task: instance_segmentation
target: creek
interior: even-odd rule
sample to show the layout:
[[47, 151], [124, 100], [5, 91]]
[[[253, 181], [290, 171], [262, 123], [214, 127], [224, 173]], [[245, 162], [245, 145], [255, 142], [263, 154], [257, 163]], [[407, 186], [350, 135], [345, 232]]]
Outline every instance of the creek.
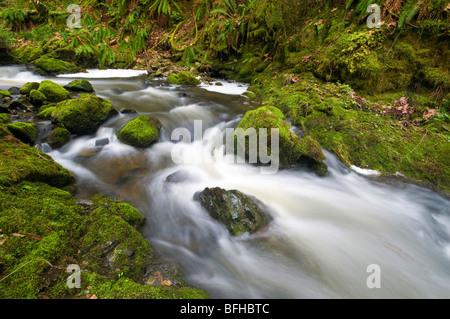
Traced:
[[[248, 164], [229, 163], [211, 156], [211, 160], [201, 163], [174, 163], [170, 155], [177, 141], [171, 141], [171, 132], [177, 128], [186, 128], [193, 133], [195, 120], [202, 120], [203, 130], [214, 127], [224, 133], [226, 129], [236, 127], [245, 111], [258, 107], [241, 94], [247, 89], [245, 84], [221, 81], [222, 85], [202, 85], [198, 87], [182, 87], [168, 84], [163, 80], [148, 81], [143, 72], [127, 70], [91, 70], [86, 74], [45, 77], [36, 75], [19, 66], [0, 67], [0, 90], [22, 85], [26, 82], [48, 79], [64, 85], [76, 78], [85, 77], [91, 82], [98, 96], [109, 99], [117, 110], [133, 110], [138, 113], [121, 112], [102, 125], [94, 135], [73, 137], [71, 141], [60, 149], [53, 150], [47, 145], [37, 145], [76, 176], [77, 198], [88, 199], [98, 192], [127, 201], [141, 211], [147, 219], [143, 232], [155, 249], [167, 261], [180, 265], [184, 280], [203, 289], [214, 298], [450, 298], [450, 201], [439, 194], [423, 187], [406, 183], [402, 179], [378, 177], [371, 171], [347, 167], [332, 154], [325, 151], [330, 173], [327, 177], [320, 177], [302, 167], [280, 170], [277, 174], [263, 175], [259, 168]], [[273, 219], [268, 226], [255, 234], [231, 237], [225, 227], [214, 219], [193, 199], [194, 194], [206, 187], [220, 187], [228, 190], [235, 189], [257, 198], [271, 208]], [[162, 122], [159, 142], [146, 149], [137, 149], [120, 142], [114, 134], [137, 114], [151, 115]], [[381, 287], [370, 289], [367, 284], [369, 265], [379, 265]], [[213, 141], [206, 136], [183, 145], [184, 151], [195, 153]], [[37, 124], [41, 131], [47, 130], [51, 122], [39, 120]], [[95, 141], [107, 138], [109, 143], [101, 147], [95, 147]], [[177, 172], [177, 181], [168, 182], [166, 177]]]

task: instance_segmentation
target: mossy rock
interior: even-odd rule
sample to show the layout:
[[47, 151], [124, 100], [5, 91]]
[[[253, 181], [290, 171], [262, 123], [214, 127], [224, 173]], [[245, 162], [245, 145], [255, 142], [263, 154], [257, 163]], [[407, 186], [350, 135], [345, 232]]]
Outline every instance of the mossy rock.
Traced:
[[228, 191], [217, 187], [215, 188], [206, 188], [201, 192], [196, 193], [194, 197], [208, 212], [213, 218], [223, 223], [232, 236], [239, 236], [247, 232], [253, 234], [267, 225], [271, 219], [270, 215], [267, 208], [260, 201], [254, 197], [246, 195], [237, 190], [232, 190]]
[[32, 104], [36, 106], [42, 106], [47, 100], [47, 99], [44, 93], [35, 89], [30, 92], [29, 97]]
[[12, 55], [17, 61], [18, 62], [26, 64], [31, 63], [44, 55], [44, 51], [43, 50], [40, 46], [32, 45], [24, 45], [12, 51]]
[[74, 80], [72, 81], [68, 84], [64, 86], [64, 88], [70, 91], [81, 92], [86, 92], [90, 93], [94, 92], [94, 90], [91, 84], [88, 80], [84, 79], [80, 80]]
[[143, 148], [148, 147], [159, 140], [159, 129], [161, 128], [161, 124], [158, 120], [144, 115], [140, 115], [135, 119], [131, 121], [117, 133], [117, 137], [124, 143], [132, 146], [139, 147]]
[[29, 123], [19, 122], [15, 122], [6, 125], [7, 129], [17, 138], [23, 142], [31, 145], [33, 144], [35, 139], [37, 136], [37, 129], [35, 124]]
[[8, 97], [12, 95], [11, 94], [9, 91], [1, 90], [0, 91], [0, 98], [2, 98], [6, 96]]
[[44, 118], [48, 119], [52, 118], [53, 112], [55, 111], [56, 107], [54, 106], [49, 106], [51, 107], [41, 108], [40, 113], [38, 113], [37, 117], [40, 118]]
[[61, 127], [58, 127], [53, 130], [44, 136], [43, 141], [49, 144], [52, 148], [52, 149], [56, 149], [61, 147], [70, 141], [71, 137], [71, 133], [66, 129]]
[[[291, 125], [287, 122], [283, 120], [284, 115], [280, 110], [276, 110], [270, 106], [264, 106], [255, 110], [247, 112], [239, 124], [235, 133], [238, 143], [242, 140], [241, 134], [246, 134], [249, 129], [255, 129], [258, 141], [259, 139], [259, 129], [267, 129], [268, 140], [267, 145], [268, 151], [271, 155], [271, 140], [272, 136], [271, 131], [272, 128], [278, 129], [279, 135], [279, 165], [284, 168], [302, 163], [307, 163], [314, 171], [320, 175], [324, 175], [326, 166], [323, 162], [325, 157], [318, 142], [311, 138], [303, 139], [295, 135], [291, 130]], [[249, 146], [249, 138], [245, 137], [245, 145], [240, 145], [240, 147], [245, 147], [245, 152], [248, 157], [250, 153]], [[271, 108], [276, 112], [272, 112]], [[316, 170], [319, 166], [320, 170]]]
[[[2, 225], [2, 249], [0, 249], [0, 277], [5, 279], [0, 282], [0, 299], [47, 299], [86, 298], [87, 290], [101, 299], [114, 298], [208, 298], [201, 290], [183, 285], [175, 287], [150, 286], [139, 283], [148, 269], [153, 266], [153, 250], [148, 242], [127, 220], [133, 221], [142, 220], [143, 216], [128, 204], [101, 196], [95, 196], [89, 209], [79, 204], [71, 194], [43, 183], [25, 181], [2, 189], [0, 193], [0, 225]], [[78, 265], [82, 268], [81, 288], [68, 288], [67, 283], [68, 274], [64, 271], [70, 263]], [[20, 273], [12, 273], [20, 268]]]
[[48, 55], [44, 55], [32, 63], [37, 66], [36, 72], [37, 72], [43, 75], [56, 75], [61, 74], [74, 73], [85, 72], [85, 70], [79, 67], [72, 63], [57, 59], [52, 57]]
[[23, 143], [18, 139], [13, 136], [11, 132], [7, 129], [6, 125], [0, 124], [0, 148], [3, 152], [0, 152], [0, 163], [2, 163], [2, 169], [0, 175], [0, 185], [6, 186], [15, 184], [25, 180], [33, 182], [43, 182], [56, 187], [63, 187], [71, 184], [75, 181], [73, 175], [66, 169], [54, 161], [51, 157], [46, 154], [41, 152], [36, 148]]
[[107, 120], [112, 115], [117, 114], [110, 101], [96, 96], [87, 94], [79, 97], [80, 98], [63, 101], [57, 104], [55, 109], [52, 114], [53, 122], [62, 124], [73, 134], [91, 134], [95, 132], [99, 126]]
[[180, 85], [189, 85], [193, 86], [201, 84], [200, 83], [200, 82], [194, 75], [187, 71], [181, 71], [181, 72], [174, 74], [173, 74], [168, 77], [168, 81], [173, 84]]
[[20, 90], [19, 89], [20, 94], [24, 95], [29, 96], [29, 95], [32, 90], [36, 90], [39, 88], [40, 84], [41, 83], [35, 82], [28, 82], [24, 84]]
[[49, 80], [45, 80], [40, 83], [40, 85], [38, 89], [39, 92], [43, 93], [49, 102], [58, 102], [70, 99], [70, 93], [60, 85], [56, 83]]

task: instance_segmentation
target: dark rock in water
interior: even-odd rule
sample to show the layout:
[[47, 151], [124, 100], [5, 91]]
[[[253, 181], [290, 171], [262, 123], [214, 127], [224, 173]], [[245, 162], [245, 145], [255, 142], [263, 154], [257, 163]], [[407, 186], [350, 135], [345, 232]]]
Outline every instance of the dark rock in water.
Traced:
[[187, 172], [183, 171], [177, 171], [167, 176], [166, 181], [166, 182], [171, 183], [180, 183], [185, 181], [189, 179], [189, 175]]
[[250, 233], [254, 233], [267, 225], [272, 218], [269, 214], [267, 209], [259, 200], [252, 196], [248, 196], [237, 190], [225, 190], [217, 187], [215, 188], [206, 188], [201, 192], [196, 193], [194, 197], [208, 212], [213, 218], [224, 224], [232, 236], [238, 236], [246, 232]]
[[135, 110], [131, 109], [121, 109], [119, 112], [123, 114], [133, 114], [137, 113]]
[[20, 93], [20, 88], [16, 87], [12, 87], [7, 90], [12, 94], [10, 95], [19, 95]]
[[109, 144], [109, 139], [107, 138], [102, 138], [104, 139], [99, 139], [95, 141], [95, 146], [100, 147], [104, 146]]
[[24, 110], [26, 111], [31, 110], [35, 107], [34, 106], [26, 97], [22, 96], [16, 100], [11, 102], [9, 106], [9, 109], [12, 110]]

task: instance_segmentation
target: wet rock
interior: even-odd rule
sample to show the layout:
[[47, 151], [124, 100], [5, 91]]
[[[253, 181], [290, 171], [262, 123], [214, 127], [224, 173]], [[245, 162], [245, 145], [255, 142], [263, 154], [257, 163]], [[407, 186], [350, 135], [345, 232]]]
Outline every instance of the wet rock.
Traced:
[[[38, 90], [37, 88], [37, 90], [45, 95], [46, 99], [50, 102], [59, 102], [70, 99], [70, 93], [60, 85], [56, 83], [49, 80], [45, 80], [40, 83]], [[31, 93], [33, 91], [30, 91], [30, 95]]]
[[27, 95], [28, 96], [32, 90], [36, 89], [37, 91], [38, 87], [39, 89], [40, 83], [36, 82], [27, 82], [19, 89], [19, 93], [23, 95]]
[[166, 181], [166, 182], [171, 183], [181, 183], [189, 179], [189, 174], [185, 171], [177, 171], [167, 176]]
[[43, 142], [47, 143], [54, 149], [60, 148], [70, 141], [71, 137], [71, 133], [66, 129], [61, 127], [57, 127], [52, 131], [44, 136], [43, 138]]
[[35, 107], [34, 106], [25, 96], [21, 96], [16, 100], [11, 102], [8, 107], [10, 111], [15, 111], [13, 110], [22, 111], [28, 111], [33, 109]]
[[189, 72], [186, 71], [182, 71], [175, 74], [171, 74], [168, 78], [168, 81], [173, 84], [182, 85], [198, 85], [201, 83], [200, 82], [194, 75]]
[[271, 219], [268, 209], [259, 200], [252, 196], [246, 195], [237, 190], [225, 190], [217, 187], [215, 188], [206, 188], [201, 192], [196, 193], [194, 197], [208, 212], [212, 217], [225, 225], [231, 235], [238, 236], [247, 232], [251, 234], [259, 230], [268, 224]]
[[104, 139], [99, 139], [95, 141], [95, 146], [97, 147], [101, 147], [109, 144], [109, 139], [107, 138], [102, 138]]
[[52, 122], [63, 124], [72, 134], [91, 134], [95, 132], [101, 124], [105, 122], [109, 118], [117, 113], [113, 107], [110, 101], [93, 95], [83, 94], [77, 99], [66, 100], [57, 104], [55, 109], [52, 114]]
[[117, 133], [117, 136], [121, 142], [133, 146], [143, 148], [148, 147], [159, 140], [159, 131], [162, 126], [158, 119], [143, 115], [140, 115], [135, 119], [130, 122]]
[[119, 112], [123, 114], [135, 114], [137, 113], [136, 110], [130, 109], [123, 108], [125, 109], [121, 109]]
[[19, 95], [20, 93], [20, 88], [16, 87], [12, 87], [7, 90], [12, 94], [10, 95]]
[[90, 93], [94, 92], [94, 90], [90, 82], [85, 79], [81, 79], [83, 80], [74, 80], [65, 86], [63, 87], [66, 89], [70, 91], [79, 92], [85, 92]]
[[15, 122], [6, 125], [7, 129], [17, 138], [23, 142], [27, 144], [32, 145], [37, 136], [37, 129], [35, 124], [29, 123], [19, 122]]

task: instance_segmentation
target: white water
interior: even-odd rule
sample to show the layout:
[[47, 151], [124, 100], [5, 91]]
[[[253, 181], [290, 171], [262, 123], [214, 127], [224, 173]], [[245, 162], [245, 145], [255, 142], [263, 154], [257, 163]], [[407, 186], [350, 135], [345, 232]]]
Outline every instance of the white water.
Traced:
[[[180, 264], [188, 282], [204, 288], [212, 297], [225, 298], [450, 298], [450, 212], [448, 200], [429, 190], [393, 180], [387, 181], [375, 176], [364, 176], [346, 167], [330, 154], [326, 153], [331, 174], [323, 179], [299, 168], [281, 171], [275, 175], [261, 175], [259, 168], [244, 164], [230, 164], [216, 159], [211, 163], [175, 165], [171, 159], [171, 152], [175, 144], [170, 139], [171, 130], [180, 126], [192, 129], [193, 120], [203, 119], [204, 128], [215, 127], [220, 130], [237, 125], [240, 116], [248, 107], [246, 99], [231, 94], [225, 101], [223, 94], [203, 93], [200, 87], [187, 91], [192, 97], [179, 97], [180, 89], [173, 87], [147, 87], [134, 79], [104, 80], [100, 83], [92, 82], [99, 96], [109, 97], [115, 106], [125, 106], [159, 118], [163, 124], [161, 141], [144, 151], [124, 145], [113, 134], [135, 115], [119, 115], [103, 125], [95, 135], [75, 138], [60, 150], [51, 151], [49, 155], [76, 174], [82, 196], [98, 191], [128, 200], [139, 208], [148, 218], [145, 233], [155, 248], [171, 261]], [[193, 199], [193, 195], [207, 187], [217, 187], [236, 189], [258, 198], [271, 208], [274, 219], [267, 228], [255, 234], [234, 238], [229, 236], [224, 226], [212, 219]], [[381, 289], [369, 289], [365, 283], [368, 277], [367, 266], [377, 264], [381, 269]], [[79, 156], [87, 149], [95, 149], [95, 140], [107, 137], [111, 143], [98, 150], [94, 156]], [[186, 151], [196, 153], [209, 142], [206, 138], [184, 146]], [[175, 183], [166, 182], [167, 176], [179, 170], [184, 179]], [[0, 68], [0, 79], [5, 76]], [[11, 83], [16, 80], [12, 74]]]

